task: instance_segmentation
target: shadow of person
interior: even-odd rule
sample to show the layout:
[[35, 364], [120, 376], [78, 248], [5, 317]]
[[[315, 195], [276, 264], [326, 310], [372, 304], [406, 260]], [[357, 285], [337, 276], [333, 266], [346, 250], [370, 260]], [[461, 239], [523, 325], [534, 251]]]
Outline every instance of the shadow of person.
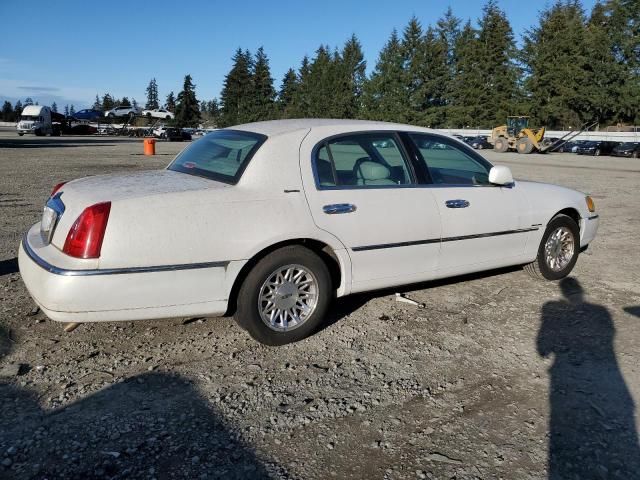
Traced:
[[[0, 478], [66, 478], [77, 479], [122, 478], [130, 479], [141, 478], [227, 478], [238, 479], [269, 478], [269, 471], [253, 450], [226, 427], [223, 419], [188, 381], [178, 375], [159, 373], [148, 373], [129, 378], [65, 406], [52, 410], [43, 410], [34, 392], [17, 386], [12, 382], [0, 381], [0, 452], [12, 452], [0, 458]], [[61, 385], [53, 384], [46, 394], [55, 398], [69, 388], [76, 388], [77, 384], [110, 380], [110, 376], [94, 372], [89, 377], [72, 379]], [[282, 477], [287, 475], [279, 467], [277, 471]], [[6, 355], [9, 351], [0, 345]]]
[[566, 278], [559, 284], [565, 299], [546, 303], [543, 307], [541, 324], [537, 339], [537, 352], [544, 357], [553, 356], [554, 360], [550, 370], [550, 406], [548, 464], [548, 478], [554, 480], [577, 479], [618, 478], [623, 479], [640, 478], [640, 449], [635, 425], [633, 400], [618, 366], [613, 343], [615, 330], [611, 316], [605, 307], [586, 302], [582, 287], [576, 279]]

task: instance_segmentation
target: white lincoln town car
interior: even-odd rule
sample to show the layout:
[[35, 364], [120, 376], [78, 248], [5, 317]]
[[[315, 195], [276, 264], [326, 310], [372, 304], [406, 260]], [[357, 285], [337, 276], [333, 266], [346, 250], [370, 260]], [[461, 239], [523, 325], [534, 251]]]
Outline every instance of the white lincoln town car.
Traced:
[[247, 124], [214, 131], [187, 147], [163, 170], [89, 177], [57, 185], [46, 203], [42, 219], [26, 233], [19, 250], [19, 268], [31, 296], [50, 319], [67, 322], [122, 321], [177, 317], [234, 315], [239, 324], [263, 344], [280, 345], [302, 339], [318, 329], [333, 297], [512, 265], [523, 265], [533, 275], [553, 281], [567, 276], [596, 234], [599, 219], [590, 196], [559, 186], [514, 180], [508, 167], [494, 166], [461, 141], [425, 128], [390, 123], [347, 120], [284, 120]]

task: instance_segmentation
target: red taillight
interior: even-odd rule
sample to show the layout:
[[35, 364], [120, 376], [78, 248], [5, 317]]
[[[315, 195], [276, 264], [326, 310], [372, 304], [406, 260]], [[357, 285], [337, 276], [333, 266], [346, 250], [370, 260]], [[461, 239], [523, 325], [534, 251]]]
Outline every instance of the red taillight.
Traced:
[[63, 182], [56, 184], [53, 188], [52, 193], [51, 191], [50, 197], [52, 197], [68, 182]]
[[100, 257], [101, 249], [108, 220], [111, 206], [111, 202], [104, 202], [87, 207], [78, 218], [71, 228], [68, 234], [64, 245], [63, 252], [71, 256], [78, 258], [96, 258]]

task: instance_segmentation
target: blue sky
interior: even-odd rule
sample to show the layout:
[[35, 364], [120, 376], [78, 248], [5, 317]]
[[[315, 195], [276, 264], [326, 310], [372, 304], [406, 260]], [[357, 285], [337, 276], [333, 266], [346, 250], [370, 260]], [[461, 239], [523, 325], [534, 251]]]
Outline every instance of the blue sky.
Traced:
[[[225, 76], [231, 65], [231, 57], [237, 47], [254, 51], [262, 45], [270, 59], [272, 74], [278, 89], [283, 75], [289, 67], [297, 68], [304, 54], [312, 55], [321, 43], [339, 47], [354, 32], [362, 43], [369, 71], [374, 67], [379, 52], [394, 27], [401, 31], [412, 15], [416, 15], [423, 25], [434, 24], [450, 4], [456, 16], [477, 22], [484, 2], [469, 0], [434, 1], [428, 0], [378, 0], [360, 1], [338, 0], [306, 1], [265, 0], [225, 1], [162, 1], [144, 2], [112, 0], [108, 2], [98, 1], [0, 0], [0, 16], [3, 20], [0, 47], [0, 101], [22, 99], [30, 96], [41, 103], [75, 104], [76, 110], [90, 106], [96, 94], [108, 92], [117, 97], [128, 96], [144, 104], [146, 87], [151, 77], [157, 78], [161, 101], [170, 90], [179, 92], [185, 74], [191, 74], [197, 87], [197, 95], [200, 100], [218, 97]], [[506, 12], [517, 38], [538, 19], [537, 14], [545, 5], [534, 1], [531, 8], [520, 0], [499, 0], [499, 5]], [[590, 10], [596, 0], [583, 0], [584, 9]]]

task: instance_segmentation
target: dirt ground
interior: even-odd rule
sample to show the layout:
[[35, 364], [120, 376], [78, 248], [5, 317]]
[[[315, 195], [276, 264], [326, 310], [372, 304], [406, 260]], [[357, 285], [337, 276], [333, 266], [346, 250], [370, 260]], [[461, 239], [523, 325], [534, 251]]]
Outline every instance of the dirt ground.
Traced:
[[143, 157], [141, 140], [69, 137], [51, 138], [18, 137], [7, 128], [0, 133], [0, 475], [1, 479], [60, 478], [288, 478], [579, 479], [640, 478], [639, 423], [635, 405], [640, 401], [640, 161], [629, 159], [578, 157], [571, 154], [523, 155], [482, 152], [490, 161], [510, 166], [516, 178], [556, 183], [593, 194], [602, 221], [594, 245], [581, 256], [571, 278], [561, 283], [535, 281], [519, 268], [406, 287], [401, 291], [428, 306], [423, 310], [394, 300], [393, 290], [349, 297], [334, 304], [325, 328], [310, 339], [286, 347], [270, 348], [258, 345], [229, 318], [85, 324], [70, 334], [35, 310], [17, 270], [17, 245], [28, 227], [39, 220], [42, 207], [53, 185], [60, 181], [94, 174], [162, 168], [185, 144], [158, 143], [156, 158]]

